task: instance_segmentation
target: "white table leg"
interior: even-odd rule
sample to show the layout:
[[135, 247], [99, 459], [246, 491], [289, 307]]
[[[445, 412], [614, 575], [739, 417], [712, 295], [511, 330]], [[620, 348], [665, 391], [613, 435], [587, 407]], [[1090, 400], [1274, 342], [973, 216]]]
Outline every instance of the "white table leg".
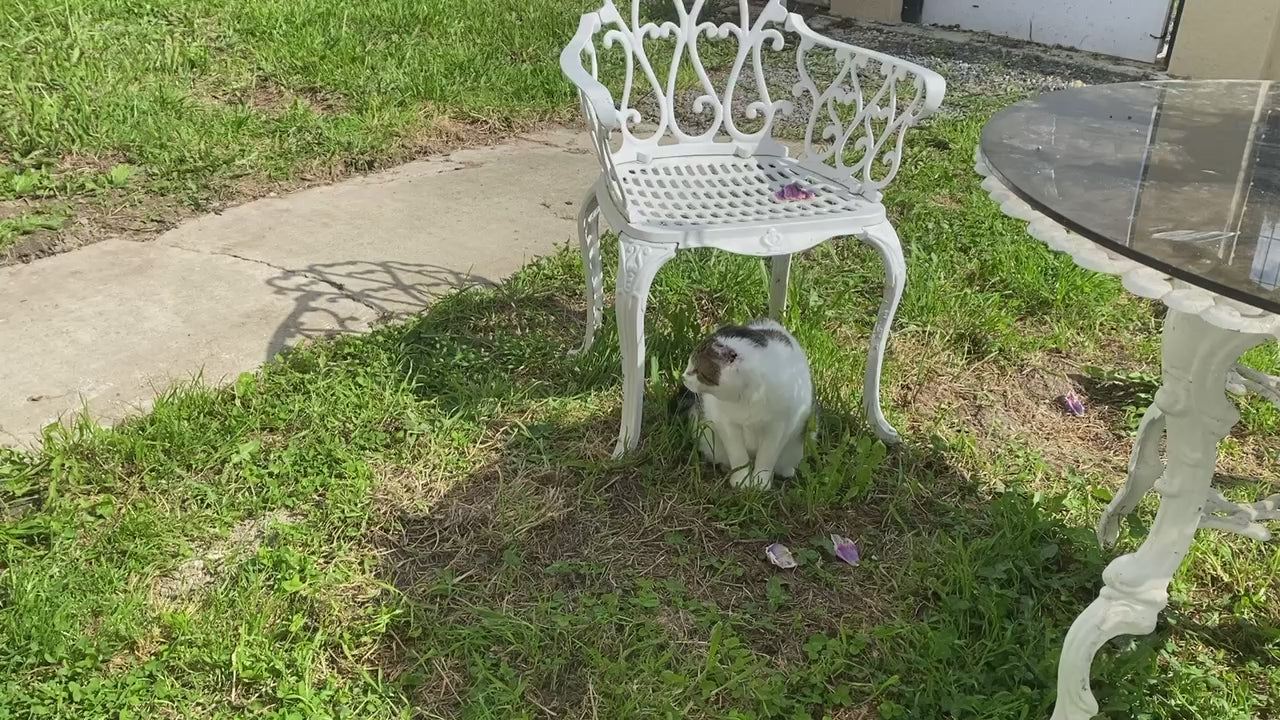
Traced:
[[1097, 534], [1100, 544], [1106, 548], [1112, 547], [1118, 539], [1121, 519], [1135, 510], [1142, 499], [1155, 485], [1164, 472], [1164, 463], [1161, 456], [1161, 442], [1165, 435], [1166, 424], [1164, 413], [1158, 404], [1153, 403], [1146, 411], [1140, 423], [1129, 462], [1127, 480], [1103, 513], [1097, 525]]
[[[1147, 634], [1155, 630], [1158, 613], [1167, 605], [1167, 587], [1187, 553], [1213, 491], [1210, 486], [1216, 464], [1218, 443], [1239, 419], [1239, 413], [1226, 394], [1227, 377], [1244, 351], [1275, 338], [1271, 336], [1239, 333], [1214, 326], [1197, 316], [1171, 310], [1166, 318], [1162, 345], [1163, 383], [1155, 398], [1155, 409], [1144, 418], [1144, 431], [1134, 454], [1130, 480], [1108, 513], [1131, 510], [1151, 479], [1162, 500], [1148, 537], [1136, 552], [1116, 558], [1103, 573], [1104, 586], [1096, 600], [1075, 621], [1067, 634], [1058, 670], [1058, 696], [1052, 720], [1086, 720], [1097, 714], [1098, 706], [1090, 688], [1090, 668], [1094, 655], [1109, 639], [1126, 634]], [[1158, 452], [1160, 422], [1168, 439], [1167, 464], [1162, 473], [1153, 472], [1149, 452]]]
[[792, 257], [789, 253], [788, 255], [773, 256], [770, 261], [770, 272], [771, 276], [770, 291], [769, 317], [778, 321], [782, 321], [787, 302], [787, 295]]
[[1243, 365], [1237, 365], [1229, 376], [1228, 381], [1228, 390], [1236, 394], [1253, 393], [1261, 396], [1280, 408], [1280, 377], [1272, 376], [1252, 369]]

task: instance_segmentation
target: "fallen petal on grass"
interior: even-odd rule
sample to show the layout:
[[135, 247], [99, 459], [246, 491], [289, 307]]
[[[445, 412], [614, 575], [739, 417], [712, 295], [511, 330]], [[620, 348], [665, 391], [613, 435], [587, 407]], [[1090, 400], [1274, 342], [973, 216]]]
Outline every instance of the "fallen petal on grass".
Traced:
[[854, 541], [841, 535], [831, 534], [830, 538], [832, 542], [834, 553], [838, 558], [851, 565], [857, 565], [860, 561], [860, 552], [858, 547]]
[[771, 563], [780, 568], [785, 569], [795, 568], [798, 564], [791, 552], [786, 546], [780, 543], [773, 543], [765, 548], [766, 555]]
[[1085, 409], [1083, 402], [1075, 392], [1068, 392], [1067, 394], [1060, 397], [1059, 400], [1067, 411], [1073, 416], [1080, 417], [1084, 415]]

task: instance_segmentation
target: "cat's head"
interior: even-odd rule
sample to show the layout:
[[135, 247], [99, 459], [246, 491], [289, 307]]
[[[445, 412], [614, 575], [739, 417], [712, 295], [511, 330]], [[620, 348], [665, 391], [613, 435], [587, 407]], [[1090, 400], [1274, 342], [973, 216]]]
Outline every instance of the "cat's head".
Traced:
[[723, 327], [702, 340], [690, 356], [683, 378], [684, 385], [695, 393], [706, 394], [728, 401], [743, 397], [758, 383], [752, 359], [772, 340], [766, 333], [754, 328], [730, 325]]
[[724, 343], [717, 341], [716, 336], [712, 335], [701, 342], [690, 356], [683, 378], [684, 385], [690, 390], [699, 394], [719, 395], [724, 389], [723, 382], [732, 380], [734, 364], [739, 361], [738, 351]]

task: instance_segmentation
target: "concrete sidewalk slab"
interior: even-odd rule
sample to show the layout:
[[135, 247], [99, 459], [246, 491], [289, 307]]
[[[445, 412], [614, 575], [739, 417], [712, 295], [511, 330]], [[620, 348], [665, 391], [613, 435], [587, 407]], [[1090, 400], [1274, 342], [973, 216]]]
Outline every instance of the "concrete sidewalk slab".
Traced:
[[335, 297], [324, 308], [305, 308], [300, 316], [291, 292], [304, 292], [311, 279], [228, 257], [197, 254], [186, 250], [122, 241], [110, 240], [27, 265], [0, 268], [0, 358], [0, 443], [17, 444], [32, 440], [44, 425], [85, 404], [102, 420], [116, 420], [133, 408], [145, 408], [155, 393], [175, 380], [203, 375], [207, 381], [218, 382], [259, 362], [301, 336], [278, 329], [284, 324], [332, 331], [368, 327], [377, 314], [356, 301]]
[[584, 131], [555, 130], [494, 147], [460, 151], [441, 159], [411, 163], [384, 173], [277, 198], [269, 198], [198, 219], [160, 236], [158, 243], [197, 251], [225, 254], [307, 274], [388, 316], [420, 311], [429, 297], [448, 290], [496, 281], [576, 235], [575, 220], [578, 205], [599, 171]]
[[24, 265], [0, 269], [0, 445], [33, 444], [45, 424], [87, 406], [95, 419], [110, 423], [148, 405], [158, 390], [200, 373], [207, 382], [220, 382], [256, 366], [302, 338], [367, 330], [376, 319], [419, 312], [436, 296], [460, 287], [498, 282], [533, 257], [550, 253], [576, 237], [575, 218], [579, 203], [599, 171], [583, 132], [558, 130], [520, 138], [496, 147], [467, 150], [333, 185], [258, 201], [193, 220], [148, 243], [108, 241]]

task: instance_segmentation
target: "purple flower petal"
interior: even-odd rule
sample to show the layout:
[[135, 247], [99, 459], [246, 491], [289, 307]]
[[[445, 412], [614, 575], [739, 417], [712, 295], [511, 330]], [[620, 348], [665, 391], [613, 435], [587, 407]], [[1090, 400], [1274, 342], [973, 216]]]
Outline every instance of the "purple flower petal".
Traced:
[[830, 537], [832, 542], [835, 555], [840, 559], [851, 565], [857, 565], [860, 561], [860, 552], [858, 547], [854, 541], [848, 538], [832, 533]]
[[771, 563], [780, 568], [785, 569], [795, 568], [798, 564], [794, 558], [790, 550], [784, 545], [780, 543], [774, 543], [766, 547], [765, 552]]
[[1085, 415], [1085, 408], [1081, 399], [1073, 392], [1070, 392], [1065, 395], [1060, 397], [1059, 400], [1070, 414], [1077, 417]]
[[814, 197], [814, 193], [798, 183], [791, 183], [783, 187], [774, 194], [775, 199], [786, 202], [788, 201], [805, 200]]

